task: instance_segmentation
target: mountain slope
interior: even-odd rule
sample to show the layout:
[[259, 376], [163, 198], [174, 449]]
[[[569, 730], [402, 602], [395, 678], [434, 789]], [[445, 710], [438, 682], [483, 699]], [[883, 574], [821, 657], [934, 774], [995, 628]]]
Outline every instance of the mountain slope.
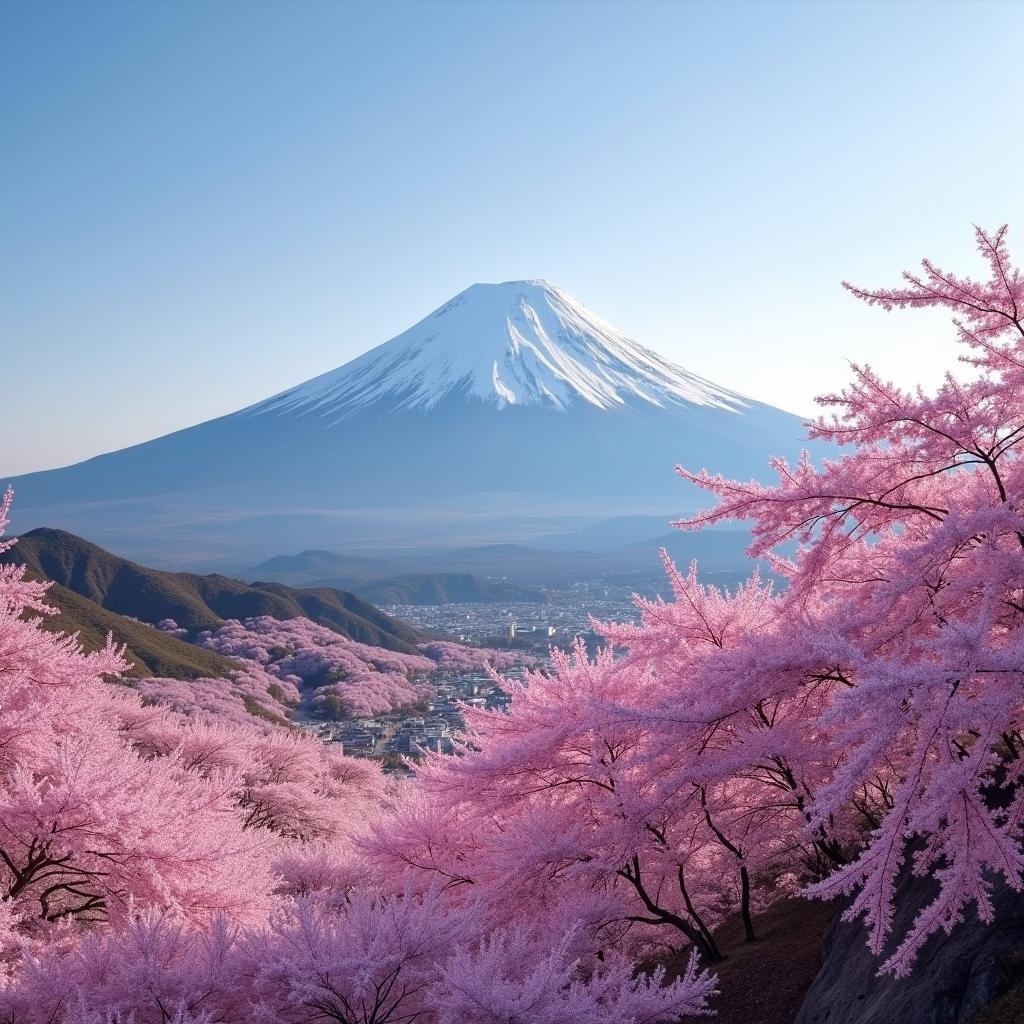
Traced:
[[[255, 562], [274, 550], [387, 548], [522, 540], [603, 517], [646, 514], [673, 518], [703, 505], [706, 499], [672, 472], [677, 463], [748, 479], [769, 477], [769, 455], [799, 456], [805, 430], [797, 417], [708, 382], [625, 337], [561, 290], [540, 281], [473, 286], [391, 341], [321, 376], [233, 414], [70, 467], [16, 478], [13, 526], [21, 532], [44, 523], [72, 530], [152, 564], [200, 564], [205, 558]], [[318, 578], [351, 578], [332, 569]]]
[[[318, 552], [314, 559], [307, 559], [308, 553], [271, 559], [264, 566], [277, 566], [282, 581], [295, 586], [347, 586], [376, 603], [391, 603], [391, 598], [373, 589], [380, 580], [390, 583], [394, 577], [424, 578], [449, 574], [502, 579], [502, 585], [530, 589], [542, 586], [560, 586], [573, 581], [624, 574], [661, 583], [665, 573], [658, 553], [663, 547], [683, 569], [696, 559], [702, 574], [728, 572], [741, 579], [753, 571], [754, 564], [745, 552], [752, 539], [745, 530], [663, 531], [666, 521], [650, 517], [635, 517], [623, 522], [614, 521], [608, 530], [597, 528], [540, 539], [551, 547], [507, 544], [392, 552], [373, 559], [372, 578], [353, 581], [350, 576], [309, 578], [309, 574], [332, 565], [352, 569], [347, 555]], [[594, 545], [588, 549], [581, 546], [583, 540]], [[244, 575], [258, 575], [257, 568]], [[620, 543], [623, 537], [631, 538], [629, 543]]]
[[376, 604], [440, 605], [458, 603], [543, 603], [547, 600], [543, 592], [531, 587], [492, 583], [477, 575], [462, 573], [432, 573], [399, 576], [372, 581], [356, 588], [359, 595]]
[[346, 591], [327, 588], [293, 588], [277, 583], [249, 584], [223, 576], [168, 572], [143, 566], [118, 556], [65, 531], [41, 528], [20, 537], [18, 543], [0, 558], [26, 565], [32, 574], [52, 581], [111, 612], [153, 623], [170, 618], [189, 631], [215, 629], [226, 619], [265, 615], [282, 620], [303, 616], [360, 642], [411, 653], [420, 636], [409, 627], [379, 611], [373, 605]]
[[118, 645], [127, 645], [127, 655], [133, 665], [126, 674], [132, 677], [156, 676], [165, 678], [190, 679], [205, 677], [223, 677], [240, 666], [225, 657], [190, 644], [146, 624], [108, 610], [70, 589], [55, 584], [47, 591], [47, 603], [58, 610], [58, 615], [43, 617], [43, 627], [50, 631], [79, 634], [79, 640], [86, 651], [97, 651], [105, 645], [109, 633]]
[[316, 586], [318, 581], [330, 578], [350, 581], [339, 586], [355, 590], [359, 584], [389, 575], [392, 571], [390, 559], [384, 558], [373, 559], [321, 550], [307, 550], [294, 555], [279, 555], [266, 560], [237, 574], [241, 579], [281, 582], [296, 586]]

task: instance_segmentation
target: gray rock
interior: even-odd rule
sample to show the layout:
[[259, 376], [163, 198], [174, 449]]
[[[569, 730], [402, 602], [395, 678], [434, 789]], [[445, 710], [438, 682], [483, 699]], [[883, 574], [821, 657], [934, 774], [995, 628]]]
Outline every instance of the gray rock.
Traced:
[[[996, 919], [990, 926], [980, 923], [972, 911], [950, 937], [942, 933], [932, 937], [920, 953], [914, 973], [906, 979], [879, 978], [877, 972], [880, 962], [872, 957], [866, 945], [866, 932], [861, 922], [843, 923], [838, 917], [825, 935], [822, 967], [805, 997], [793, 1024], [962, 1024], [1002, 993], [1015, 981], [1008, 961], [1012, 953], [1024, 946], [1024, 896], [1003, 886], [995, 893]], [[934, 881], [913, 878], [908, 875], [901, 880], [899, 907], [894, 924], [894, 939], [886, 954], [893, 952], [920, 908], [936, 894]]]

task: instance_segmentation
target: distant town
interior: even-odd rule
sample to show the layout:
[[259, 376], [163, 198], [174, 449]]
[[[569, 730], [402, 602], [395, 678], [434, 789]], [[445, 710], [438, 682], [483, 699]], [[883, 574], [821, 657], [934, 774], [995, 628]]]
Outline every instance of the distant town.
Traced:
[[[436, 695], [417, 707], [378, 715], [371, 718], [356, 718], [335, 722], [310, 723], [307, 728], [313, 728], [325, 743], [339, 742], [347, 755], [370, 758], [380, 761], [386, 773], [403, 776], [413, 774], [408, 761], [416, 761], [427, 751], [451, 754], [456, 753], [458, 733], [464, 728], [462, 706], [495, 709], [505, 709], [511, 699], [488, 675], [477, 672], [454, 675], [439, 685]], [[513, 669], [507, 675], [519, 675], [522, 669]]]
[[[638, 618], [631, 587], [595, 579], [546, 590], [548, 603], [483, 603], [432, 605], [386, 605], [382, 610], [425, 633], [483, 647], [516, 650], [523, 654], [523, 666], [505, 671], [504, 676], [518, 679], [529, 665], [544, 668], [553, 647], [565, 648], [581, 637], [591, 652], [602, 642], [591, 621], [634, 621]], [[505, 709], [510, 701], [508, 694], [486, 673], [474, 671], [445, 675], [438, 683], [436, 695], [416, 706], [367, 718], [307, 722], [305, 727], [312, 730], [326, 743], [339, 743], [346, 754], [380, 761], [386, 773], [403, 777], [414, 773], [412, 766], [426, 751], [455, 754], [464, 725], [462, 708]]]
[[551, 646], [565, 646], [580, 635], [590, 642], [598, 642], [591, 621], [632, 621], [637, 618], [632, 586], [600, 579], [577, 582], [558, 588], [545, 588], [548, 603], [480, 603], [436, 605], [384, 605], [384, 611], [428, 634], [440, 634], [466, 643], [489, 647], [513, 647], [544, 658]]

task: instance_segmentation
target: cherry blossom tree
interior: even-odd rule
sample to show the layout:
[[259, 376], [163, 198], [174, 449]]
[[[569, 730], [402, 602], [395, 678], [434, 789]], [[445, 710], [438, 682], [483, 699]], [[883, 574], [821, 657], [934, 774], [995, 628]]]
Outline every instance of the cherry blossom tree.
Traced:
[[446, 673], [457, 673], [488, 670], [505, 671], [519, 665], [532, 664], [536, 659], [519, 652], [505, 651], [475, 647], [444, 641], [431, 641], [420, 645], [418, 649], [435, 662], [437, 670]]
[[718, 721], [721, 694], [704, 694], [696, 682], [704, 653], [737, 644], [775, 619], [777, 599], [756, 580], [731, 598], [672, 571], [677, 602], [640, 602], [644, 620], [639, 627], [601, 626], [611, 640], [634, 647], [619, 661], [607, 650], [590, 660], [581, 644], [571, 653], [554, 652], [552, 672], [530, 672], [521, 682], [504, 681], [512, 699], [511, 713], [466, 709], [469, 745], [461, 758], [431, 757], [420, 769], [419, 796], [405, 801], [365, 839], [373, 857], [396, 872], [410, 870], [494, 901], [493, 915], [512, 921], [528, 919], [560, 905], [564, 917], [590, 903], [589, 924], [595, 945], [636, 947], [636, 941], [691, 945], [710, 963], [721, 957], [712, 929], [726, 917], [740, 913], [753, 939], [752, 911], [805, 876], [815, 843], [802, 835], [806, 826], [805, 786], [794, 777], [795, 766], [776, 753], [807, 712], [763, 701], [734, 720]]
[[856, 892], [848, 917], [865, 916], [876, 955], [888, 949], [901, 869], [935, 877], [938, 892], [886, 960], [883, 969], [904, 976], [929, 935], [956, 927], [971, 904], [983, 920], [991, 920], [994, 877], [1019, 890], [1022, 885], [1022, 768], [1024, 516], [1020, 446], [1024, 438], [1024, 280], [1009, 260], [1005, 226], [994, 233], [976, 230], [978, 248], [988, 266], [989, 278], [981, 283], [924, 262], [922, 274], [906, 274], [906, 288], [869, 290], [848, 286], [856, 296], [885, 308], [935, 306], [951, 309], [971, 377], [948, 375], [934, 394], [901, 390], [866, 366], [854, 366], [851, 386], [822, 400], [831, 413], [814, 423], [811, 435], [848, 449], [815, 469], [806, 457], [794, 467], [777, 460], [778, 484], [766, 486], [682, 471], [684, 477], [719, 498], [715, 508], [680, 524], [690, 529], [734, 519], [753, 521], [752, 556], [767, 556], [793, 538], [802, 545], [794, 559], [773, 559], [789, 582], [773, 644], [752, 643], [738, 656], [720, 658], [707, 680], [734, 680], [733, 687], [759, 685], [794, 698], [827, 694], [813, 739], [837, 763], [833, 778], [808, 803], [812, 824], [825, 830], [852, 807], [863, 809], [870, 831], [860, 854], [811, 889], [820, 897]]
[[147, 676], [133, 684], [145, 699], [189, 716], [201, 713], [213, 715], [223, 721], [230, 720], [242, 725], [248, 725], [256, 718], [287, 726], [302, 698], [295, 678], [270, 674], [257, 664], [251, 664], [225, 678], [203, 677], [189, 680]]
[[552, 944], [548, 936], [542, 952], [538, 952], [537, 941], [520, 930], [493, 934], [475, 949], [462, 948], [441, 971], [439, 1024], [618, 1024], [706, 1015], [707, 999], [716, 992], [714, 977], [698, 968], [696, 954], [691, 955], [684, 974], [672, 984], [664, 985], [664, 971], [661, 967], [650, 976], [637, 975], [631, 960], [616, 955], [597, 965], [585, 983], [581, 980], [573, 948], [574, 933], [569, 931]]
[[622, 960], [591, 964], [585, 974], [575, 955], [572, 928], [559, 934], [496, 931], [479, 939], [479, 923], [471, 911], [451, 909], [435, 890], [418, 897], [408, 893], [386, 898], [359, 893], [336, 907], [303, 897], [282, 907], [265, 928], [239, 931], [221, 916], [206, 929], [194, 929], [152, 911], [109, 937], [92, 936], [71, 953], [51, 951], [28, 966], [17, 988], [0, 990], [0, 1015], [27, 1024], [121, 1020], [152, 1024], [245, 1021], [301, 1024], [330, 1019], [344, 1024], [552, 1024], [636, 1024], [704, 1015], [716, 982], [692, 960], [681, 977], [667, 985], [662, 972], [637, 977], [631, 964]]
[[[160, 906], [191, 920], [207, 920], [216, 911], [229, 911], [242, 921], [263, 914], [271, 879], [257, 845], [244, 832], [231, 797], [238, 781], [227, 771], [202, 778], [188, 772], [177, 749], [161, 759], [140, 757], [110, 709], [128, 698], [103, 680], [127, 667], [121, 652], [110, 645], [94, 655], [83, 654], [75, 639], [42, 631], [39, 616], [46, 614], [45, 585], [26, 579], [24, 568], [5, 564], [0, 569], [0, 891], [26, 934], [44, 936], [68, 920], [83, 923], [123, 920], [133, 907]], [[5, 523], [10, 495], [0, 505], [0, 531]], [[180, 822], [190, 822], [187, 835]]]

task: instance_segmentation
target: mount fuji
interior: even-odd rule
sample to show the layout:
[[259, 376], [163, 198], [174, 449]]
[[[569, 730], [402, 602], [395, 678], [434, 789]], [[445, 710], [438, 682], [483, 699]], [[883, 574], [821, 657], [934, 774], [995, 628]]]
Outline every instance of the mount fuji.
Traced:
[[538, 280], [472, 285], [405, 332], [340, 367], [238, 412], [68, 467], [15, 478], [17, 530], [43, 525], [71, 530], [124, 553], [175, 562], [264, 553], [300, 546], [369, 547], [513, 541], [617, 514], [682, 514], [703, 501], [672, 472], [676, 463], [745, 478], [766, 476], [770, 454], [798, 455], [804, 433], [800, 418], [704, 380], [629, 339], [558, 287]]

